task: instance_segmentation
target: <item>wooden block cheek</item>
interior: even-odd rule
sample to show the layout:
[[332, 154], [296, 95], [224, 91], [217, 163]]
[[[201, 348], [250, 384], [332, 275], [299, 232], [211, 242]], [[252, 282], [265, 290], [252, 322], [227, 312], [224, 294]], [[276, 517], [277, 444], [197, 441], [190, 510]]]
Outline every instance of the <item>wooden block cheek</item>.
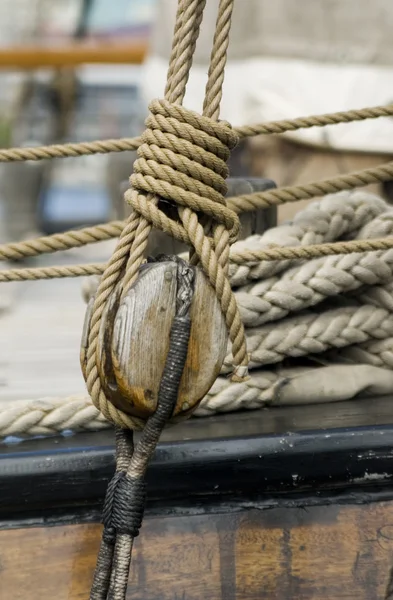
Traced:
[[[118, 408], [132, 415], [146, 418], [156, 410], [160, 383], [169, 347], [171, 327], [175, 313], [177, 286], [177, 263], [150, 263], [141, 269], [140, 277], [120, 303], [121, 285], [117, 286], [103, 312], [97, 347], [97, 365], [104, 392], [109, 400]], [[220, 371], [227, 350], [227, 332], [224, 317], [213, 289], [200, 269], [196, 269], [194, 294], [190, 314], [192, 324], [187, 357], [179, 389], [178, 399], [173, 416], [184, 415], [192, 412], [211, 387]], [[86, 380], [86, 353], [92, 313], [93, 299], [87, 309], [81, 347], [81, 367]]]
[[191, 312], [191, 331], [187, 358], [179, 390], [178, 401], [173, 415], [185, 413], [197, 406], [199, 402], [207, 393], [213, 384], [221, 369], [226, 354], [228, 335], [224, 317], [214, 291], [201, 270], [197, 268], [196, 273], [195, 289]]
[[[112, 349], [113, 367], [120, 394], [129, 403], [128, 412], [143, 417], [153, 413], [157, 406], [159, 386], [169, 347], [171, 327], [175, 313], [177, 285], [177, 268], [175, 263], [157, 263], [147, 266], [121, 303], [116, 316], [113, 334]], [[201, 271], [197, 268], [193, 301], [190, 315], [192, 323], [189, 348], [174, 415], [189, 411], [197, 405], [213, 384], [221, 368], [227, 348], [227, 332], [224, 318], [217, 300], [214, 291]]]
[[112, 357], [115, 376], [121, 395], [130, 403], [129, 411], [139, 416], [146, 417], [153, 413], [157, 407], [159, 386], [169, 347], [171, 325], [175, 314], [177, 283], [177, 268], [175, 263], [158, 263], [146, 265], [141, 271], [140, 277], [122, 301], [116, 316], [112, 344]]

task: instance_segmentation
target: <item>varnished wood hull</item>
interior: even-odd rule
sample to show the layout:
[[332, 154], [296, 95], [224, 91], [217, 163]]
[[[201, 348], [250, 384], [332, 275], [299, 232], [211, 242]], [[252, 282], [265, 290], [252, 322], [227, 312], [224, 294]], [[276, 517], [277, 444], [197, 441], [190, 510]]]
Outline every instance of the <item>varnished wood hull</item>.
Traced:
[[[393, 429], [390, 423], [390, 398], [319, 407], [283, 409], [193, 421], [167, 430], [149, 471], [149, 501], [140, 537], [136, 541], [128, 594], [129, 600], [258, 600], [339, 600], [384, 600], [393, 560]], [[100, 511], [105, 486], [113, 470], [112, 432], [80, 435], [70, 439], [28, 442], [0, 454], [0, 600], [87, 600], [101, 534]], [[327, 425], [322, 431], [312, 427], [313, 422]]]
[[[357, 600], [381, 600], [384, 596], [393, 559], [393, 501], [358, 506], [354, 505], [275, 509], [264, 511], [253, 509], [242, 512], [177, 517], [173, 516], [148, 518], [135, 545], [128, 596], [129, 600], [172, 600], [176, 599], [199, 600], [257, 600], [261, 599], [330, 600], [341, 598]], [[88, 598], [102, 527], [96, 524], [85, 524], [1, 531], [0, 535], [1, 585], [0, 598], [18, 600], [83, 600]]]

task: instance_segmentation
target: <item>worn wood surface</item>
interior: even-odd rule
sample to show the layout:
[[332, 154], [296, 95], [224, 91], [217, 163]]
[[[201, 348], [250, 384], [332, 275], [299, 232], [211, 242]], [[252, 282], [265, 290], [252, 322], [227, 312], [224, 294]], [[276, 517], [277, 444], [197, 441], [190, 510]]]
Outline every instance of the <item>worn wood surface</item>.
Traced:
[[[203, 598], [213, 600], [382, 600], [393, 561], [393, 502], [358, 506], [329, 506], [244, 512], [236, 514], [216, 514], [180, 517], [152, 518], [146, 520], [136, 544], [128, 595], [128, 600], [199, 600]], [[0, 600], [87, 600], [102, 526], [92, 524], [36, 529], [0, 530]]]
[[[175, 262], [167, 261], [143, 266], [138, 279], [122, 300], [120, 286], [116, 290], [103, 312], [99, 336], [97, 354], [99, 358], [101, 379], [107, 382], [105, 390], [107, 395], [118, 408], [130, 414], [141, 417], [147, 417], [153, 413], [157, 406], [159, 389], [168, 351], [172, 324], [175, 314], [177, 285], [177, 267]], [[191, 328], [187, 356], [174, 414], [186, 413], [195, 408], [210, 388], [218, 376], [226, 354], [228, 337], [226, 323], [215, 293], [201, 269], [196, 269], [192, 305], [190, 314]], [[86, 316], [81, 345], [81, 359], [82, 369], [86, 379], [87, 346], [93, 305], [90, 301]]]
[[[123, 395], [134, 403], [138, 415], [145, 416], [153, 413], [157, 406], [160, 383], [169, 347], [170, 334], [175, 311], [177, 287], [177, 268], [175, 263], [164, 262], [147, 266], [141, 269], [140, 277], [121, 303], [115, 322], [112, 349], [112, 355], [115, 374], [119, 389]], [[190, 313], [191, 327], [187, 357], [179, 389], [178, 398], [174, 414], [186, 412], [195, 407], [211, 387], [218, 375], [225, 357], [227, 346], [227, 330], [225, 320], [213, 289], [202, 271], [199, 269], [195, 271], [194, 294]]]

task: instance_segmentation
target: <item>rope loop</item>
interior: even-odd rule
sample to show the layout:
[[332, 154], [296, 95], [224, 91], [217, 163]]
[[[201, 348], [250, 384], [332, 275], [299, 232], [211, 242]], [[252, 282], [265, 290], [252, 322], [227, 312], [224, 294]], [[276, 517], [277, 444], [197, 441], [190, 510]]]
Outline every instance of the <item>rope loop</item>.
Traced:
[[155, 100], [150, 105], [150, 114], [146, 121], [146, 130], [142, 136], [142, 141], [130, 180], [132, 188], [125, 193], [125, 201], [131, 205], [136, 213], [144, 217], [152, 224], [168, 232], [179, 228], [179, 220], [175, 218], [170, 219], [164, 211], [165, 203], [162, 203], [162, 209], [149, 205], [149, 194], [208, 217], [213, 225], [223, 225], [229, 235], [230, 244], [237, 240], [240, 228], [240, 222], [236, 213], [227, 207], [224, 197], [227, 191], [226, 180], [228, 173], [227, 161], [238, 140], [238, 136], [226, 122], [217, 122], [165, 100]]

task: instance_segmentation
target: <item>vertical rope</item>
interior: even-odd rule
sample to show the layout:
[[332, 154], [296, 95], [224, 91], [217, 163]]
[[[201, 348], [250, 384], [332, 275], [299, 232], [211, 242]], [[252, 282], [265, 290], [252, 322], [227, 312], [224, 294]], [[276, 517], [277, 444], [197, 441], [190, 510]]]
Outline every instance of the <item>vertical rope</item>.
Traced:
[[[114, 576], [114, 571], [111, 569], [114, 561], [114, 551], [115, 547], [113, 541], [108, 539], [103, 535], [99, 551], [90, 594], [90, 600], [106, 600], [109, 587], [111, 583], [111, 575]], [[116, 475], [125, 474], [131, 459], [133, 452], [133, 432], [116, 428]], [[107, 493], [107, 498], [109, 494], [113, 496], [114, 490], [109, 487]], [[111, 483], [116, 481], [116, 476], [114, 477]]]
[[225, 74], [225, 68], [227, 60], [227, 53], [229, 42], [229, 36], [234, 4], [234, 0], [221, 0], [220, 3], [215, 32], [206, 88], [206, 93], [203, 106], [203, 115], [218, 121], [220, 110], [220, 105], [222, 97], [222, 90]]
[[[182, 104], [193, 60], [193, 57], [205, 6], [205, 0], [180, 0], [175, 25], [175, 36], [177, 40], [177, 53], [175, 47], [172, 48], [170, 63], [168, 70], [166, 91], [165, 98], [171, 103]], [[132, 243], [126, 272], [124, 276], [122, 297], [126, 294], [130, 287], [134, 283], [144, 258], [150, 232], [152, 228], [151, 224], [145, 219], [136, 215], [138, 223], [134, 239]], [[149, 194], [147, 199], [155, 205], [159, 202], [157, 197]]]
[[[186, 208], [179, 210], [180, 217], [185, 228], [189, 233], [195, 252], [191, 252], [190, 258], [192, 263], [196, 264], [198, 258], [209, 277], [210, 281], [215, 288], [231, 335], [234, 363], [238, 365], [232, 377], [234, 381], [243, 380], [247, 373], [248, 358], [244, 330], [241, 317], [227, 277], [229, 266], [229, 258], [230, 248], [228, 231], [221, 225], [213, 226], [213, 244], [207, 236], [213, 225], [206, 219], [203, 226], [194, 212]], [[229, 34], [234, 4], [234, 0], [220, 0], [207, 83], [203, 111], [203, 115], [218, 121], [220, 108], [229, 40]]]
[[181, 25], [178, 29], [178, 34], [173, 37], [177, 39], [176, 45], [174, 40], [169, 67], [167, 75], [167, 84], [165, 92], [165, 98], [176, 104], [181, 104], [183, 102], [195, 51], [196, 43], [199, 36], [200, 26], [202, 21], [206, 0], [192, 0], [191, 4], [188, 0], [182, 0], [179, 4], [178, 13], [181, 11]]

